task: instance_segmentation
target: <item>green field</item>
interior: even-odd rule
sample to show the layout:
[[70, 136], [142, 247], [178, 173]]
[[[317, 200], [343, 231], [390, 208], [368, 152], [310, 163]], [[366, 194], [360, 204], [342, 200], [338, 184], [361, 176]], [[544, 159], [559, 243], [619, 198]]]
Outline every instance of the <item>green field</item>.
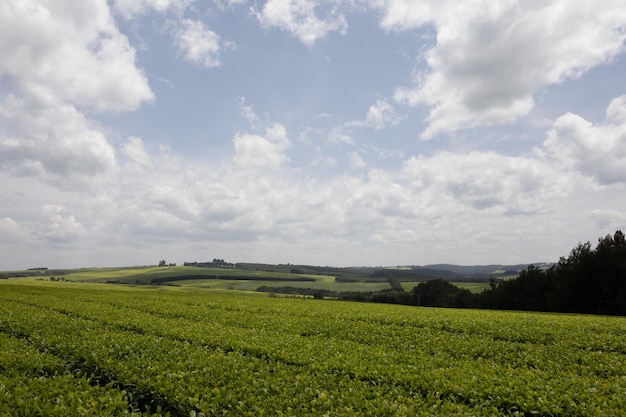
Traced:
[[490, 311], [442, 309], [304, 299], [272, 298], [266, 294], [208, 290], [192, 287], [128, 286], [10, 279], [0, 281], [0, 415], [39, 416], [95, 415], [246, 416], [500, 416], [620, 416], [626, 411], [626, 318]]
[[457, 287], [467, 289], [473, 293], [478, 293], [483, 291], [489, 288], [489, 283], [487, 282], [453, 282], [451, 283], [457, 286]]
[[153, 267], [111, 268], [98, 268], [70, 270], [68, 275], [62, 275], [66, 280], [85, 282], [115, 282], [129, 284], [149, 284], [156, 279], [165, 281], [169, 278], [175, 279], [181, 277], [186, 277], [197, 282], [202, 279], [211, 280], [234, 278], [256, 280], [262, 280], [266, 278], [281, 280], [328, 282], [334, 282], [334, 277], [325, 275], [297, 274], [282, 272], [249, 270], [229, 268], [205, 268], [181, 266]]
[[261, 286], [278, 287], [287, 286], [297, 288], [305, 288], [315, 290], [346, 291], [378, 291], [389, 287], [388, 283], [340, 283], [320, 281], [309, 282], [287, 281], [283, 282], [271, 281], [265, 281], [261, 279], [255, 280], [222, 280], [206, 279], [177, 281], [175, 285], [191, 288], [198, 288], [225, 289], [245, 291], [254, 291]]
[[[145, 285], [156, 279], [163, 280], [162, 285], [170, 285], [190, 288], [253, 291], [262, 286], [307, 288], [315, 290], [346, 291], [376, 291], [390, 287], [387, 282], [353, 282], [347, 283], [335, 282], [335, 276], [307, 274], [297, 274], [275, 271], [213, 268], [203, 268], [180, 266], [172, 267], [106, 268], [99, 268], [73, 271], [63, 278], [71, 281], [97, 283], [118, 283], [138, 285]], [[181, 276], [189, 279], [180, 280]], [[173, 281], [167, 281], [170, 277]]]
[[[353, 276], [351, 282], [336, 281], [335, 276], [319, 274], [297, 274], [276, 270], [271, 270], [215, 268], [206, 268], [182, 266], [171, 266], [165, 267], [149, 266], [147, 267], [100, 268], [89, 268], [63, 271], [61, 275], [50, 274], [20, 278], [34, 280], [49, 280], [50, 275], [64, 280], [76, 282], [123, 284], [134, 285], [147, 285], [154, 284], [206, 289], [222, 289], [246, 291], [254, 291], [261, 286], [272, 287], [289, 287], [340, 292], [373, 292], [391, 288], [389, 283], [384, 280], [374, 280], [366, 276]], [[487, 282], [452, 282], [460, 288], [466, 288], [475, 293], [482, 291], [490, 286]], [[411, 281], [404, 281], [400, 283], [407, 292], [420, 283]], [[275, 268], [280, 269], [280, 267], [264, 265], [268, 268]]]

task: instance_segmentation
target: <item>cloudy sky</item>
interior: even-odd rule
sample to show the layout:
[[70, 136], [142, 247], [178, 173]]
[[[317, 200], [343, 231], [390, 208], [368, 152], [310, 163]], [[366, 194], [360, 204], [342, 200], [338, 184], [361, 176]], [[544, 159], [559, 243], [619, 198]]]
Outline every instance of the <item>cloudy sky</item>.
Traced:
[[485, 1], [415, 0], [24, 0], [0, 2], [0, 268], [112, 266], [212, 260], [329, 265], [469, 264], [553, 262], [577, 245], [626, 227], [626, 10], [622, 0]]

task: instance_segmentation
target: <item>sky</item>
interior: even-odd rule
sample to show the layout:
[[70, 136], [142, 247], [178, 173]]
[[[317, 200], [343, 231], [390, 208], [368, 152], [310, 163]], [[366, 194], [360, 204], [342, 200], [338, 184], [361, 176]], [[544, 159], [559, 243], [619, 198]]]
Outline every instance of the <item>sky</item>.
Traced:
[[468, 265], [555, 262], [578, 244], [626, 229], [626, 12], [622, 0], [497, 0], [82, 0], [12, 0], [0, 2], [0, 270], [40, 267], [61, 268], [146, 265], [211, 260], [344, 266], [379, 266], [451, 263]]

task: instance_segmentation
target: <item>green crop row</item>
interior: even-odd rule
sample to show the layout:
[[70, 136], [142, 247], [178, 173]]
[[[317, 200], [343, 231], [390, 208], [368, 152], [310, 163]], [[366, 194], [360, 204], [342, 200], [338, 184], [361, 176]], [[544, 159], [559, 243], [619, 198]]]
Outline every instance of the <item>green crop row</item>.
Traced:
[[[19, 342], [77, 372], [95, 389], [113, 390], [131, 405], [124, 409], [177, 416], [198, 415], [374, 415], [471, 415], [614, 416], [626, 409], [626, 320], [617, 318], [487, 311], [453, 310], [209, 294], [184, 294], [141, 290], [129, 291], [74, 289], [70, 286], [38, 288], [5, 285], [0, 293], [0, 333]], [[14, 370], [9, 379], [30, 375], [18, 366], [4, 366]], [[0, 398], [0, 403], [10, 407], [11, 401]]]
[[98, 415], [102, 416], [141, 415], [134, 411], [125, 392], [116, 389], [106, 384], [99, 385], [93, 384], [90, 378], [57, 356], [37, 350], [32, 344], [22, 339], [10, 336], [5, 333], [0, 333], [0, 346], [2, 347], [0, 359], [0, 415], [39, 416], [55, 416], [64, 417], [69, 415], [82, 416]]
[[[16, 334], [27, 335], [32, 344], [40, 350], [70, 361], [84, 374], [90, 374], [95, 378], [115, 381], [116, 385], [124, 388], [131, 400], [146, 399], [143, 403], [152, 412], [167, 411], [175, 415], [203, 414], [208, 415], [260, 415], [266, 413], [298, 416], [303, 415], [322, 415], [326, 413], [352, 415], [391, 415], [399, 413], [412, 413], [427, 407], [422, 397], [409, 398], [403, 389], [397, 389], [391, 401], [384, 396], [386, 390], [375, 387], [370, 381], [357, 379], [341, 373], [323, 373], [246, 354], [241, 352], [210, 349], [187, 342], [107, 328], [99, 323], [71, 317], [67, 312], [59, 313], [26, 305], [8, 305], [17, 314], [12, 318], [29, 316], [29, 320], [2, 320], [3, 331], [9, 328]], [[449, 402], [442, 405], [444, 410], [461, 410], [469, 407]]]

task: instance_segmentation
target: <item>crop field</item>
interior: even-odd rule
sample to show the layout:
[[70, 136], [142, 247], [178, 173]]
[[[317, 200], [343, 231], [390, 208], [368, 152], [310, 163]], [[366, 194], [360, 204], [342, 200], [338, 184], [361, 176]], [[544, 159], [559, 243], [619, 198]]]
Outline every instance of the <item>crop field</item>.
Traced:
[[[218, 268], [201, 268], [181, 266], [171, 267], [151, 267], [99, 268], [71, 270], [69, 274], [61, 276], [66, 280], [77, 282], [102, 283], [108, 282], [138, 285], [146, 285], [158, 280], [162, 284], [186, 287], [239, 290], [244, 291], [254, 291], [261, 286], [304, 288], [315, 290], [346, 291], [377, 291], [390, 288], [388, 282], [336, 282], [335, 277], [327, 275], [299, 274], [271, 271]], [[417, 282], [405, 282], [405, 287], [409, 290], [416, 286]], [[27, 279], [36, 279], [31, 276]]]
[[[0, 278], [8, 273], [16, 275], [25, 280], [56, 280], [91, 283], [105, 283], [135, 285], [162, 285], [206, 289], [216, 289], [247, 291], [256, 291], [259, 287], [301, 289], [313, 291], [350, 292], [374, 292], [392, 288], [387, 278], [374, 277], [370, 276], [371, 272], [364, 272], [360, 275], [352, 270], [346, 279], [344, 271], [342, 276], [328, 275], [318, 273], [288, 272], [289, 266], [279, 265], [245, 264], [248, 268], [230, 268], [182, 266], [168, 266], [164, 267], [150, 266], [107, 268], [88, 268], [53, 271], [42, 271], [38, 274], [20, 275], [32, 271], [16, 271], [0, 272]], [[489, 282], [455, 281], [450, 281], [458, 287], [468, 289], [475, 294], [489, 288]], [[422, 277], [416, 281], [404, 280], [398, 282], [406, 291], [410, 291], [421, 282], [429, 278]], [[391, 272], [402, 268], [389, 268]], [[294, 295], [292, 290], [288, 295]]]
[[472, 292], [473, 293], [478, 293], [483, 291], [489, 288], [489, 283], [487, 282], [452, 282], [452, 284], [453, 284], [460, 288], [466, 289]]
[[264, 294], [148, 286], [137, 287], [22, 280], [1, 280], [0, 293], [0, 415], [33, 416], [125, 415], [146, 416], [495, 416], [626, 416], [626, 318], [491, 311], [442, 309], [304, 299], [271, 298]]
[[[341, 283], [318, 281], [286, 281], [282, 282], [272, 281], [265, 281], [261, 279], [255, 280], [234, 280], [222, 279], [218, 280], [212, 279], [199, 279], [193, 280], [176, 281], [176, 285], [184, 287], [210, 288], [213, 289], [227, 289], [243, 291], [256, 291], [257, 288], [264, 286], [273, 287], [288, 286], [294, 288], [303, 288], [315, 290], [346, 291], [376, 291], [389, 288], [389, 283], [365, 283], [361, 282], [351, 283]], [[418, 285], [413, 282], [413, 286]]]
[[166, 283], [168, 279], [176, 280], [181, 277], [188, 277], [184, 280], [191, 280], [197, 281], [205, 279], [209, 285], [211, 280], [232, 278], [242, 280], [246, 278], [252, 280], [275, 279], [299, 281], [306, 280], [333, 283], [335, 277], [321, 275], [295, 274], [280, 272], [259, 271], [222, 268], [201, 268], [181, 266], [166, 267], [100, 268], [71, 270], [69, 274], [64, 276], [67, 280], [86, 282], [107, 282], [116, 281], [121, 283], [138, 284], [148, 284], [154, 280], [161, 280]]

